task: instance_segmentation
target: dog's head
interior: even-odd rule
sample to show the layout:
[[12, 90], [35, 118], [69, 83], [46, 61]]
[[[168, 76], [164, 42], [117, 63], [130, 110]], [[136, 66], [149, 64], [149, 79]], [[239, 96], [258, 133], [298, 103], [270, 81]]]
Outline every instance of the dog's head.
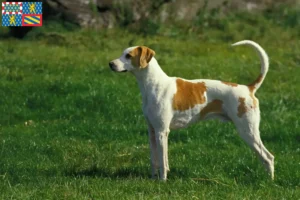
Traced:
[[147, 67], [150, 61], [155, 54], [155, 52], [151, 49], [147, 47], [143, 46], [140, 46], [136, 47], [132, 47], [125, 49], [125, 50], [122, 55], [118, 58], [109, 62], [109, 65], [112, 70], [118, 72], [124, 72], [138, 70], [143, 69]]

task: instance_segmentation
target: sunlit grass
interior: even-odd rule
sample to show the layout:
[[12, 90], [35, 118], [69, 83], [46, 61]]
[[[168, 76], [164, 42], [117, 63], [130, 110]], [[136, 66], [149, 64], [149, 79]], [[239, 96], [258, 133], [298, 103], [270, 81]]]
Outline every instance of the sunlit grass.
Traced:
[[[271, 182], [257, 158], [238, 136], [233, 125], [214, 121], [201, 123], [182, 130], [172, 132], [169, 138], [170, 170], [168, 183], [150, 180], [149, 150], [146, 127], [141, 108], [141, 97], [134, 77], [129, 74], [115, 74], [108, 69], [108, 62], [121, 54], [125, 47], [137, 45], [147, 45], [155, 50], [157, 59], [164, 71], [171, 76], [178, 76], [190, 79], [197, 78], [217, 79], [246, 84], [254, 80], [260, 72], [258, 55], [248, 47], [233, 47], [229, 45], [245, 35], [241, 35], [228, 41], [219, 38], [208, 40], [193, 34], [179, 39], [162, 35], [145, 37], [119, 29], [96, 31], [83, 31], [65, 32], [34, 29], [23, 41], [10, 38], [0, 39], [0, 111], [0, 198], [5, 199], [153, 199], [261, 199], [299, 199], [300, 161], [300, 136], [299, 119], [300, 101], [299, 97], [300, 89], [298, 81], [300, 73], [299, 58], [300, 40], [282, 29], [276, 29], [278, 37], [282, 32], [287, 41], [266, 36], [250, 38], [261, 44], [270, 56], [270, 70], [263, 85], [257, 93], [261, 108], [261, 137], [266, 146], [275, 156], [275, 181]], [[204, 37], [210, 36], [208, 31]]]

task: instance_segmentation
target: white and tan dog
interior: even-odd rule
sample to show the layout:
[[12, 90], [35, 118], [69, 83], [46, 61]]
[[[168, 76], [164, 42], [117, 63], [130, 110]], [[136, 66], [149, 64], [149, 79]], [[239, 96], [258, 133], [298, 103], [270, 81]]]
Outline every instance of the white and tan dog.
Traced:
[[253, 47], [258, 51], [261, 61], [261, 72], [257, 79], [252, 83], [248, 85], [242, 85], [215, 80], [202, 79], [192, 80], [188, 80], [176, 77], [170, 77], [165, 74], [154, 57], [155, 52], [149, 48], [144, 46], [126, 48], [121, 57], [114, 60], [109, 63], [110, 68], [114, 71], [119, 72], [131, 72], [136, 78], [142, 95], [143, 111], [145, 117], [148, 124], [148, 129], [151, 153], [151, 159], [152, 177], [155, 178], [159, 168], [160, 174], [160, 179], [166, 180], [169, 169], [168, 160], [168, 135], [171, 129], [176, 129], [186, 127], [190, 124], [198, 121], [218, 118], [223, 121], [232, 121], [235, 125], [242, 139], [257, 153], [263, 164], [273, 179], [274, 177], [274, 156], [266, 149], [261, 140], [259, 129], [260, 117], [259, 102], [255, 95], [255, 93], [262, 83], [268, 70], [268, 57], [266, 53], [257, 43], [247, 40], [243, 40], [232, 45], [249, 45]]

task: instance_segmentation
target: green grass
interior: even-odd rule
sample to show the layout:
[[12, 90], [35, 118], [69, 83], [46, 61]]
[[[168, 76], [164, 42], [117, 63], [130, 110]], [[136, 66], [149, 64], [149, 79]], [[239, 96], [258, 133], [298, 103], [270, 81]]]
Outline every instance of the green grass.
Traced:
[[[0, 199], [204, 199], [300, 199], [300, 102], [299, 93], [300, 59], [299, 55], [300, 41], [295, 28], [285, 28], [270, 24], [263, 34], [253, 35], [249, 38], [246, 30], [255, 31], [248, 27], [242, 32], [238, 33], [232, 27], [242, 26], [235, 22], [229, 24], [225, 32], [212, 29], [202, 32], [174, 35], [168, 35], [173, 31], [162, 31], [157, 35], [143, 37], [134, 33], [118, 29], [95, 31], [81, 30], [67, 31], [58, 24], [46, 24], [41, 28], [37, 28], [22, 40], [4, 37], [0, 41], [0, 192]], [[270, 69], [264, 84], [257, 93], [261, 109], [261, 137], [266, 146], [275, 156], [275, 181], [271, 181], [254, 154], [239, 137], [232, 124], [213, 121], [200, 123], [179, 131], [172, 131], [169, 138], [169, 150], [170, 166], [169, 179], [166, 183], [151, 180], [147, 131], [141, 108], [141, 97], [134, 76], [125, 73], [117, 74], [110, 71], [107, 63], [121, 54], [124, 48], [135, 45], [147, 45], [156, 51], [156, 57], [164, 71], [171, 76], [178, 76], [190, 79], [199, 78], [217, 79], [245, 84], [254, 80], [259, 74], [259, 59], [255, 52], [248, 47], [230, 47], [231, 43], [240, 39], [252, 39], [260, 43], [270, 55]], [[222, 33], [229, 34], [235, 32], [229, 37], [222, 37]]]

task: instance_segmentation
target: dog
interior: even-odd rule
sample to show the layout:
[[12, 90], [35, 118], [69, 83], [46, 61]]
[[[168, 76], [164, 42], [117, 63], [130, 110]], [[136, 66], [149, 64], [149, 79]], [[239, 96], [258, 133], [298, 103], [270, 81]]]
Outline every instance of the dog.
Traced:
[[166, 180], [169, 169], [168, 158], [168, 137], [170, 130], [182, 128], [199, 121], [211, 119], [217, 119], [234, 123], [241, 138], [255, 151], [273, 180], [274, 178], [274, 157], [266, 148], [261, 141], [259, 128], [260, 118], [259, 100], [255, 97], [255, 93], [263, 83], [269, 68], [269, 60], [267, 55], [263, 48], [258, 44], [249, 40], [243, 40], [232, 45], [232, 46], [243, 45], [249, 45], [255, 49], [260, 57], [261, 65], [261, 70], [260, 74], [255, 81], [248, 85], [244, 85], [216, 80], [203, 79], [189, 80], [177, 77], [170, 77], [166, 75], [159, 65], [155, 57], [155, 51], [145, 46], [138, 46], [125, 49], [122, 56], [108, 63], [112, 71], [119, 72], [130, 72], [136, 77], [142, 97], [143, 109], [143, 113], [147, 121], [151, 156], [151, 162], [152, 178], [157, 178], [158, 174], [161, 180]]

